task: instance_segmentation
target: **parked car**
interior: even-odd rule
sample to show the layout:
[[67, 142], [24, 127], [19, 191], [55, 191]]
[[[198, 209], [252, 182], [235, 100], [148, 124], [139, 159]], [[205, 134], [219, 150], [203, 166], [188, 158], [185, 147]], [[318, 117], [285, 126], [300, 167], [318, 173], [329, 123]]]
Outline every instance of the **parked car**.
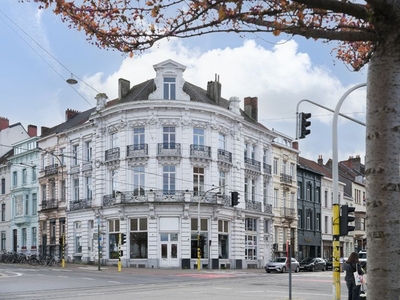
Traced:
[[359, 254], [359, 260], [362, 268], [366, 271], [367, 267], [367, 252], [364, 250], [360, 250], [358, 254]]
[[331, 258], [327, 258], [326, 260], [325, 258], [326, 266], [326, 270], [333, 270], [333, 259]]
[[[279, 272], [283, 273], [287, 272], [288, 268], [287, 259], [286, 257], [278, 257], [273, 260], [269, 262], [266, 264], [265, 269], [267, 273], [274, 272]], [[298, 261], [294, 258], [291, 258], [291, 270], [295, 272], [299, 272], [300, 270], [300, 265]]]
[[300, 262], [300, 270], [309, 271], [321, 270], [324, 271], [326, 270], [326, 263], [324, 259], [320, 258], [307, 257]]

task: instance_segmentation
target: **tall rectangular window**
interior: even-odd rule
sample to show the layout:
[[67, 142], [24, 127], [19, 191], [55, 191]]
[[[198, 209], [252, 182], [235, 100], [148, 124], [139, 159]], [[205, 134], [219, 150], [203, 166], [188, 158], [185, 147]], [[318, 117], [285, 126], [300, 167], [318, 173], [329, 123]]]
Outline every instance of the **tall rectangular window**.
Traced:
[[61, 199], [59, 200], [64, 201], [66, 200], [66, 183], [65, 179], [60, 182], [61, 188]]
[[147, 218], [135, 218], [130, 220], [130, 237], [129, 241], [130, 245], [130, 258], [148, 258], [148, 235], [147, 222]]
[[5, 184], [6, 186], [5, 178], [2, 178], [1, 181], [1, 194], [5, 194], [5, 188], [6, 190]]
[[113, 195], [115, 195], [116, 192], [119, 191], [118, 176], [118, 172], [116, 171], [112, 171], [111, 174], [111, 186], [110, 188]]
[[166, 149], [175, 149], [176, 135], [175, 131], [175, 127], [163, 127], [163, 148]]
[[36, 181], [37, 179], [37, 170], [36, 166], [33, 166], [32, 169], [32, 182]]
[[90, 162], [92, 159], [92, 142], [90, 141], [86, 141], [85, 144], [86, 160], [88, 162]]
[[277, 175], [278, 173], [278, 158], [274, 158], [273, 161], [273, 175]]
[[[201, 258], [208, 258], [209, 249], [208, 236], [208, 220], [206, 219], [200, 219], [200, 225], [198, 222], [198, 218], [191, 218], [191, 258], [197, 258], [197, 254], [198, 246], [200, 249], [200, 254]], [[200, 236], [200, 241], [199, 239]]]
[[27, 169], [23, 169], [22, 172], [22, 184], [26, 184], [27, 182]]
[[37, 245], [37, 229], [36, 227], [32, 227], [31, 232], [31, 247], [36, 247]]
[[79, 199], [79, 178], [75, 178], [74, 180], [73, 178], [73, 199], [74, 201], [78, 201]]
[[196, 145], [205, 145], [205, 133], [204, 129], [200, 128], [193, 128], [193, 144]]
[[163, 193], [166, 194], [175, 194], [175, 190], [176, 188], [175, 183], [176, 180], [175, 175], [176, 177], [175, 170], [175, 166], [173, 165], [164, 165], [163, 168]]
[[138, 127], [133, 129], [133, 142], [134, 148], [135, 150], [139, 150], [143, 149], [145, 142], [145, 128], [143, 127]]
[[133, 191], [135, 196], [144, 196], [145, 194], [145, 167], [143, 166], [138, 166], [133, 168]]
[[78, 145], [73, 145], [72, 148], [72, 157], [73, 155], [72, 161], [72, 165], [74, 166], [78, 165]]
[[165, 100], [176, 100], [176, 79], [172, 77], [164, 77], [164, 91], [163, 95]]
[[255, 160], [256, 158], [256, 147], [255, 145], [251, 145], [250, 149], [251, 153], [250, 152], [251, 156], [251, 159]]
[[268, 204], [268, 183], [264, 181], [263, 184], [263, 201], [264, 205]]
[[25, 206], [24, 213], [25, 215], [29, 215], [29, 195], [25, 195]]
[[251, 179], [251, 198], [249, 198], [253, 201], [257, 200], [256, 199], [256, 181], [255, 179]]
[[45, 184], [41, 186], [42, 196], [42, 202], [45, 202], [47, 199], [46, 185]]
[[202, 192], [204, 192], [204, 168], [194, 167], [193, 170], [193, 189], [194, 195], [198, 196], [202, 196]]
[[226, 150], [226, 135], [222, 133], [219, 133], [219, 149]]
[[220, 191], [221, 195], [225, 195], [226, 187], [225, 188], [226, 184], [226, 172], [222, 171], [220, 171], [219, 174], [219, 184], [220, 188], [219, 193]]
[[56, 185], [55, 181], [52, 181], [50, 185], [50, 199], [56, 199]]
[[37, 202], [37, 195], [38, 194], [34, 193], [32, 195], [32, 215], [37, 215], [37, 209], [38, 211]]
[[112, 133], [110, 137], [110, 140], [111, 148], [117, 148], [119, 146], [118, 139], [118, 134], [116, 133]]
[[114, 220], [109, 220], [108, 223], [108, 228], [109, 236], [108, 240], [109, 248], [109, 258], [112, 259], [118, 259], [119, 257], [118, 244], [119, 240], [120, 226], [120, 222], [119, 218]]
[[17, 171], [14, 171], [13, 174], [13, 185], [14, 187], [18, 185], [18, 176]]
[[273, 205], [274, 207], [278, 207], [278, 195], [279, 191], [278, 189], [274, 189], [274, 196], [273, 201], [274, 201]]
[[328, 233], [328, 225], [329, 227], [328, 220], [328, 216], [325, 216], [324, 225], [324, 233]]
[[1, 221], [6, 221], [6, 205], [7, 204], [3, 203], [1, 205]]
[[245, 221], [245, 259], [248, 260], [257, 260], [258, 250], [258, 240], [257, 223], [257, 219], [253, 218], [246, 218]]
[[22, 228], [21, 235], [21, 241], [22, 245], [20, 245], [26, 249], [27, 243], [27, 230], [26, 228]]
[[229, 221], [225, 220], [218, 220], [218, 257], [224, 259], [228, 259], [229, 257]]
[[1, 248], [2, 252], [4, 250], [6, 250], [6, 231], [1, 231]]
[[246, 177], [244, 179], [244, 197], [246, 199], [244, 199], [246, 203], [249, 199], [249, 179], [250, 178]]
[[86, 189], [85, 193], [86, 199], [92, 199], [92, 177], [90, 176], [86, 176], [85, 179], [85, 185]]

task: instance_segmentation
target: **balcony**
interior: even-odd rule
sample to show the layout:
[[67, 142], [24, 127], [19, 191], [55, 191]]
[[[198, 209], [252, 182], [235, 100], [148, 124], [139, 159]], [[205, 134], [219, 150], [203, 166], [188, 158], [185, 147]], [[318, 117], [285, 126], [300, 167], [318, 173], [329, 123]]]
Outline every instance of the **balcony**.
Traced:
[[190, 147], [190, 158], [192, 162], [203, 164], [204, 167], [208, 165], [208, 163], [211, 159], [211, 147], [203, 145], [199, 145], [191, 144]]
[[179, 163], [182, 155], [181, 150], [181, 144], [179, 143], [158, 143], [157, 156], [158, 159], [173, 163]]
[[257, 176], [261, 174], [261, 163], [258, 161], [254, 159], [247, 157], [245, 157], [244, 160], [244, 166], [246, 170], [246, 173], [251, 173], [248, 175], [255, 175]]
[[16, 225], [20, 225], [29, 224], [31, 220], [30, 216], [27, 216], [24, 215], [20, 216], [15, 216], [13, 220], [13, 223]]
[[288, 185], [292, 185], [292, 176], [287, 174], [281, 173], [280, 176], [280, 180], [281, 184]]
[[119, 147], [115, 147], [110, 149], [109, 149], [105, 151], [105, 162], [106, 164], [110, 164], [114, 163], [119, 162], [120, 156], [120, 149]]
[[272, 204], [264, 204], [264, 213], [272, 214]]
[[70, 201], [69, 210], [72, 211], [81, 210], [89, 208], [91, 208], [92, 204], [92, 199], [90, 198], [88, 199], [82, 199], [75, 201]]
[[228, 151], [222, 149], [218, 149], [217, 152], [218, 165], [223, 167], [228, 168], [232, 166], [232, 153]]
[[297, 215], [296, 210], [295, 208], [291, 208], [283, 207], [280, 211], [281, 217], [288, 219], [295, 219]]
[[147, 144], [138, 144], [136, 145], [130, 145], [126, 146], [126, 158], [130, 160], [129, 161], [133, 163], [142, 161], [146, 161], [149, 157], [149, 153], [148, 146]]
[[248, 210], [261, 212], [261, 202], [253, 201], [246, 201], [245, 204], [245, 209]]
[[45, 170], [44, 168], [45, 173], [44, 176], [48, 176], [57, 174], [58, 172], [58, 164], [55, 164], [51, 165], [45, 166]]
[[42, 210], [57, 209], [58, 207], [58, 203], [57, 199], [52, 199], [48, 200], [43, 200], [41, 204], [41, 210], [44, 211]]
[[264, 175], [268, 175], [271, 176], [272, 174], [272, 166], [268, 164], [264, 163], [263, 164], [263, 169]]

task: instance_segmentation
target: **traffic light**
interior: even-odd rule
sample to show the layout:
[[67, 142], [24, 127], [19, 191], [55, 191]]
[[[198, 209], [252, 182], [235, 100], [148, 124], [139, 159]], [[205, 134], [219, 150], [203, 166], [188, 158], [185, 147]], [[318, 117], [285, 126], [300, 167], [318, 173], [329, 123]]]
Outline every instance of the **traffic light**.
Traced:
[[342, 205], [341, 208], [341, 214], [339, 219], [340, 229], [340, 236], [345, 236], [349, 233], [347, 232], [353, 231], [355, 230], [355, 226], [349, 225], [348, 223], [352, 222], [356, 219], [353, 215], [349, 215], [351, 214], [355, 211], [355, 207], [350, 207], [347, 205]]
[[232, 192], [231, 193], [231, 206], [233, 207], [239, 204], [239, 193], [235, 191], [234, 191]]
[[121, 243], [123, 246], [126, 242], [126, 234], [121, 234]]
[[311, 125], [311, 122], [307, 120], [311, 117], [311, 113], [305, 113], [301, 112], [299, 115], [299, 139], [305, 138], [309, 133], [310, 135], [311, 130], [307, 128]]
[[63, 239], [61, 236], [59, 239], [59, 243], [62, 247], [63, 243]]

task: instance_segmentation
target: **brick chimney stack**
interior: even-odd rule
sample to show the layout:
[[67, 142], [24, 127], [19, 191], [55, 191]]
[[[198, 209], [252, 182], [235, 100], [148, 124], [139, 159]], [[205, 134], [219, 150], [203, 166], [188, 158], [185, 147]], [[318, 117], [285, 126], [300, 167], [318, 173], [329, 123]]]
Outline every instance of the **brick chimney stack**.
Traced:
[[37, 126], [33, 125], [28, 125], [28, 135], [31, 137], [36, 137], [37, 135]]
[[71, 119], [76, 116], [76, 115], [80, 113], [80, 112], [75, 110], [69, 109], [67, 109], [65, 113], [65, 121], [67, 121]]
[[319, 155], [318, 158], [318, 164], [319, 166], [323, 166], [323, 160], [322, 155]]
[[9, 119], [2, 117], [0, 117], [0, 130], [2, 130], [8, 128], [9, 128]]
[[258, 98], [256, 97], [247, 97], [245, 98], [244, 99], [244, 110], [247, 115], [251, 118], [256, 121], [258, 121]]

